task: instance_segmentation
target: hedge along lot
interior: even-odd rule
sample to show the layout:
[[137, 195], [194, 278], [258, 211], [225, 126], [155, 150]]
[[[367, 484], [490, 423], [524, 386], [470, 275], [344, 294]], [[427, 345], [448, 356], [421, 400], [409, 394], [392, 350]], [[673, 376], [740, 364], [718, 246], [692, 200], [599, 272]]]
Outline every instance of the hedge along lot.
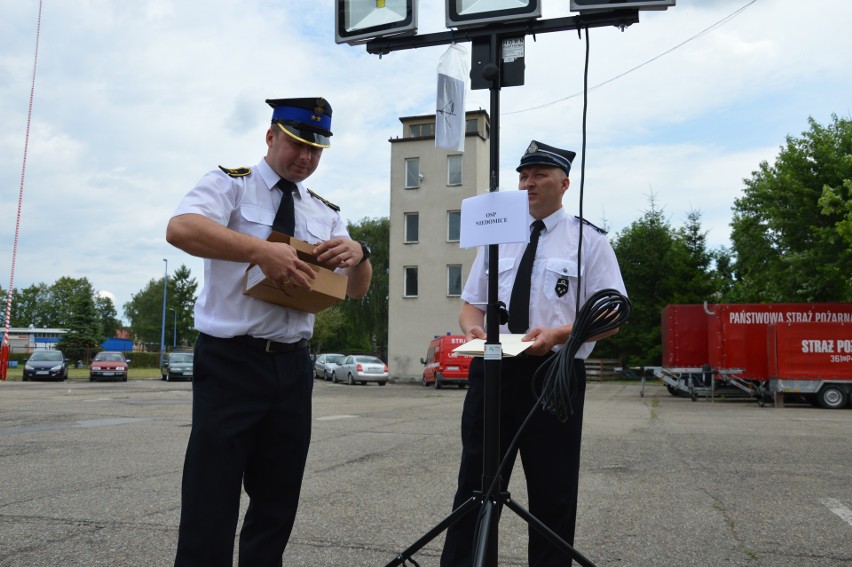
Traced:
[[[142, 380], [161, 379], [159, 368], [137, 368], [131, 363], [128, 374], [128, 380]], [[71, 367], [69, 370], [69, 381], [84, 381], [89, 381], [89, 372], [88, 367], [78, 368]], [[19, 364], [17, 368], [7, 368], [7, 381], [21, 381], [23, 373], [23, 364]]]
[[[161, 378], [159, 367], [160, 354], [156, 352], [133, 352], [125, 353], [125, 357], [131, 361], [127, 378], [140, 380]], [[32, 353], [13, 353], [10, 357], [10, 361], [18, 361], [17, 367], [7, 367], [7, 380], [22, 380], [24, 364]], [[88, 363], [81, 368], [74, 368], [74, 362], [69, 360], [69, 380], [83, 379], [88, 380], [89, 376]]]

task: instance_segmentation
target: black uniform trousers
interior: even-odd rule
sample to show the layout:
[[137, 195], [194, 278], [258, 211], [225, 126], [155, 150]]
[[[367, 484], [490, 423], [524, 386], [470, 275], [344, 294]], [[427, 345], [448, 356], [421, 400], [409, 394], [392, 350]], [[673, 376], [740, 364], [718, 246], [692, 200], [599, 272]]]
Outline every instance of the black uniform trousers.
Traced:
[[239, 565], [243, 567], [279, 567], [294, 522], [310, 440], [312, 375], [308, 348], [302, 348], [288, 352], [270, 353], [254, 344], [232, 339], [221, 339], [201, 334], [195, 346], [193, 389], [192, 427], [186, 454], [182, 485], [182, 507], [175, 567], [215, 567], [232, 565], [235, 534], [239, 516], [241, 484], [250, 500], [239, 539]]
[[[568, 543], [573, 545], [576, 516], [583, 410], [585, 390], [585, 369], [583, 360], [575, 359], [574, 368], [578, 389], [572, 402], [573, 414], [565, 424], [539, 407], [520, 437], [517, 450], [511, 456], [502, 472], [503, 488], [507, 490], [515, 457], [520, 453], [527, 482], [529, 512], [553, 530]], [[482, 486], [483, 463], [484, 361], [478, 357], [470, 365], [469, 389], [464, 403], [461, 426], [462, 452], [457, 491], [452, 506], [456, 509], [470, 498], [474, 492], [489, 488]], [[536, 401], [531, 385], [533, 374], [547, 358], [522, 356], [502, 359], [500, 375], [501, 402], [500, 423], [501, 460]], [[474, 536], [478, 522], [478, 510], [473, 510], [448, 529], [440, 565], [444, 567], [468, 567], [473, 564]], [[564, 567], [571, 564], [571, 559], [529, 526], [528, 565], [532, 567]]]

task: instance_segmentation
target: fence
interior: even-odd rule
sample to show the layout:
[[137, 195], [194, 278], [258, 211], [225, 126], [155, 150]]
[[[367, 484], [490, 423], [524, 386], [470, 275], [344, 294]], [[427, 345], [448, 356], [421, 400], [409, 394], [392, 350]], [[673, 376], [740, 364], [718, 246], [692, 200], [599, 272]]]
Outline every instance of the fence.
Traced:
[[616, 359], [586, 359], [585, 364], [587, 381], [599, 381], [616, 380], [622, 378], [621, 374], [614, 369], [622, 367], [620, 360]]

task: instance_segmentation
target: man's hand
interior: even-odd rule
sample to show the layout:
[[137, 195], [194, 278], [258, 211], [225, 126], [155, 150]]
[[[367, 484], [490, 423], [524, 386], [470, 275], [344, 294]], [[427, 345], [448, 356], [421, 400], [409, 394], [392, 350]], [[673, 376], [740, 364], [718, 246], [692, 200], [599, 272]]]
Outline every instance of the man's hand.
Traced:
[[466, 342], [474, 339], [486, 339], [487, 337], [486, 331], [480, 326], [473, 326], [468, 328], [465, 335]]
[[359, 264], [363, 256], [363, 252], [360, 242], [341, 238], [336, 238], [319, 243], [312, 252], [316, 255], [318, 262], [327, 266], [334, 268], [350, 268]]
[[530, 355], [537, 356], [542, 356], [547, 354], [555, 346], [566, 342], [571, 330], [571, 326], [553, 328], [533, 327], [522, 339], [522, 341], [535, 341], [525, 352]]
[[264, 275], [272, 281], [280, 285], [294, 285], [310, 289], [317, 274], [310, 264], [299, 259], [296, 250], [288, 244], [284, 243], [263, 241], [264, 243], [259, 253], [256, 257], [256, 263], [261, 269]]

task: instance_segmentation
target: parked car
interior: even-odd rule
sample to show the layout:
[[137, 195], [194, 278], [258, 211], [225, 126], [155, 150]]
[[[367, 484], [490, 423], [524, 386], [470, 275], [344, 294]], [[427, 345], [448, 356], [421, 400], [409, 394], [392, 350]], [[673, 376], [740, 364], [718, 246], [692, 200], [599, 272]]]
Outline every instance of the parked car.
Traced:
[[58, 350], [38, 350], [33, 352], [25, 364], [22, 379], [24, 381], [45, 379], [62, 381], [66, 380], [68, 376], [67, 361], [62, 352]]
[[336, 353], [324, 353], [317, 356], [314, 366], [314, 374], [315, 378], [321, 378], [327, 381], [331, 380], [332, 372], [344, 359], [344, 355]]
[[389, 371], [388, 367], [383, 361], [376, 357], [368, 355], [348, 355], [332, 372], [332, 382], [336, 383], [340, 381], [346, 380], [349, 385], [353, 385], [357, 382], [364, 384], [368, 382], [378, 382], [379, 386], [383, 386], [387, 383]]
[[89, 367], [90, 381], [103, 378], [114, 380], [118, 380], [127, 381], [129, 362], [121, 352], [109, 351], [103, 351], [96, 354]]
[[162, 380], [168, 381], [177, 380], [192, 380], [193, 376], [193, 364], [194, 354], [190, 352], [173, 352], [168, 355], [164, 361], [161, 370]]
[[429, 344], [425, 358], [421, 358], [421, 362], [424, 366], [421, 382], [423, 386], [428, 386], [434, 383], [435, 388], [439, 390], [442, 386], [453, 384], [463, 389], [468, 383], [469, 367], [472, 357], [454, 354], [453, 349], [465, 343], [465, 337], [461, 335], [445, 335], [434, 338]]

